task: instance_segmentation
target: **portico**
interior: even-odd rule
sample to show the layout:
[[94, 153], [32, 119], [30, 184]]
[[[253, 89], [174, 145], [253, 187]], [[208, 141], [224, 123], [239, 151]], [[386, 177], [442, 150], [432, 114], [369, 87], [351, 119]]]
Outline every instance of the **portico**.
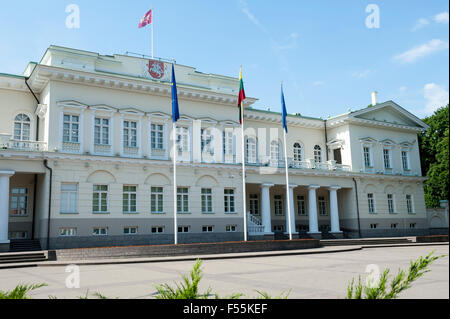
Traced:
[[[287, 203], [286, 186], [268, 182], [264, 182], [260, 184], [247, 184], [247, 197], [249, 212], [253, 221], [260, 225], [262, 231], [261, 235], [268, 236], [278, 233], [289, 234], [289, 219], [291, 224], [292, 234], [297, 235], [318, 238], [322, 238], [323, 232], [338, 238], [344, 236], [340, 226], [339, 217], [339, 197], [338, 192], [342, 187], [336, 185], [322, 186], [314, 184], [310, 185], [305, 185], [289, 184], [289, 203]], [[290, 207], [290, 219], [288, 213], [288, 204]]]

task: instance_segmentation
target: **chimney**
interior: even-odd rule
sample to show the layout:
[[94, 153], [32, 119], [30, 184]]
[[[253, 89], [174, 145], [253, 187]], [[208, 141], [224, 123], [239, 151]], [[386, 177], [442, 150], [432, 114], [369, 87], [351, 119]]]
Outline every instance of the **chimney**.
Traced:
[[374, 106], [378, 104], [378, 93], [377, 91], [373, 91], [371, 95], [372, 99], [372, 106]]

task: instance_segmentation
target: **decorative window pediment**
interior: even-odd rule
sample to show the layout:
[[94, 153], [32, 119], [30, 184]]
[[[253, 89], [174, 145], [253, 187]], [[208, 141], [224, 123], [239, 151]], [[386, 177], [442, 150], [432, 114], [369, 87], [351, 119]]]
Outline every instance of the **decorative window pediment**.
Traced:
[[62, 108], [71, 108], [80, 109], [84, 110], [84, 109], [88, 108], [88, 105], [80, 103], [80, 102], [75, 101], [71, 100], [72, 101], [63, 101], [57, 102], [57, 105]]

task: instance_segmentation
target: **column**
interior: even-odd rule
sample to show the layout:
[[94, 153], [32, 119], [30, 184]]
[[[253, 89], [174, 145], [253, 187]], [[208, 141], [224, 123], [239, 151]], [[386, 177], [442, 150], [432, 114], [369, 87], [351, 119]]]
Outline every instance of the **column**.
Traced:
[[192, 134], [189, 136], [192, 136], [193, 141], [192, 142], [192, 158], [193, 162], [198, 163], [202, 162], [201, 138], [201, 120], [194, 120], [193, 123], [192, 130]]
[[341, 233], [339, 221], [338, 203], [337, 200], [337, 191], [342, 187], [336, 186], [331, 186], [330, 188], [329, 186], [330, 198], [330, 211], [331, 229], [331, 233]]
[[261, 185], [261, 204], [262, 222], [264, 226], [264, 233], [267, 234], [274, 234], [272, 233], [271, 224], [271, 217], [270, 196], [270, 188], [274, 186], [274, 184], [265, 183]]
[[[291, 226], [292, 234], [297, 234], [296, 229], [295, 217], [294, 196], [294, 189], [299, 186], [298, 185], [290, 184], [289, 187], [289, 199], [290, 199], [289, 203], [286, 203], [286, 234], [289, 234], [289, 218], [288, 213], [289, 215], [288, 204], [290, 208], [290, 214]], [[287, 200], [287, 195], [286, 198]]]
[[2, 245], [6, 246], [7, 244], [9, 250], [8, 230], [9, 210], [9, 196], [10, 192], [9, 189], [10, 181], [10, 177], [16, 173], [10, 170], [0, 170], [0, 250], [2, 250]]
[[318, 227], [318, 218], [317, 205], [316, 190], [321, 187], [318, 185], [311, 185], [308, 187], [309, 193], [308, 198], [308, 202], [309, 224], [309, 234], [318, 234], [320, 233]]

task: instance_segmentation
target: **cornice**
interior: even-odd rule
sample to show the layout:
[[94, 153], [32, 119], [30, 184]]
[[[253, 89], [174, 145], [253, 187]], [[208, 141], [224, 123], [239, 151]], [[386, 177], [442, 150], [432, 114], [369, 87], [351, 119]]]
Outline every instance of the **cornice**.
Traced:
[[[253, 121], [268, 123], [276, 123], [281, 125], [282, 121], [282, 115], [277, 113], [269, 113], [261, 111], [249, 109], [246, 109], [244, 113], [245, 119]], [[301, 127], [305, 127], [317, 129], [324, 129], [324, 122], [321, 120], [309, 119], [300, 117], [296, 118], [291, 116], [287, 116], [287, 122], [288, 126]]]
[[[102, 74], [62, 68], [53, 66], [38, 65], [30, 78], [30, 82], [35, 92], [41, 92], [49, 81], [56, 81], [73, 84], [80, 84], [111, 89], [137, 92], [165, 97], [171, 97], [171, 84], [147, 79], [136, 79], [125, 76]], [[178, 93], [179, 99], [181, 99], [233, 106], [237, 105], [237, 96], [230, 94], [198, 89], [178, 84]], [[250, 106], [258, 100], [254, 98], [247, 98], [245, 101], [245, 106]]]

